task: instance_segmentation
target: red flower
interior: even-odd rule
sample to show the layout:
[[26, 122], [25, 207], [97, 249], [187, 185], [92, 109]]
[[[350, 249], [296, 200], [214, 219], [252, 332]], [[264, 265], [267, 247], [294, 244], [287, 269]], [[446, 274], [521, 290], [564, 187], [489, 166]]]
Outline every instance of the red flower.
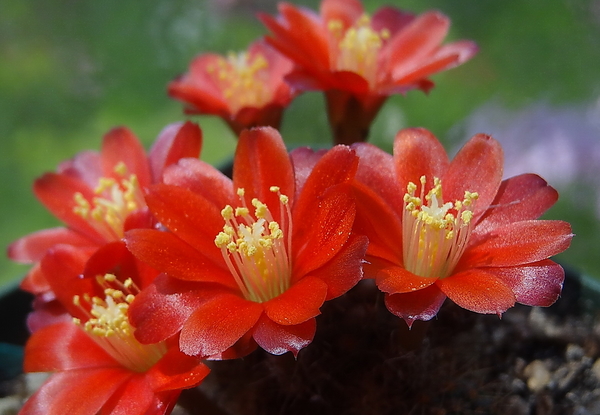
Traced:
[[362, 261], [366, 247], [366, 238], [351, 234], [355, 210], [350, 183], [357, 167], [357, 157], [347, 146], [337, 146], [323, 155], [300, 149], [291, 160], [277, 131], [269, 128], [258, 128], [241, 133], [235, 156], [233, 182], [210, 166], [195, 160], [183, 160], [165, 174], [165, 184], [154, 186], [147, 197], [149, 208], [170, 232], [140, 229], [129, 231], [126, 236], [128, 248], [141, 260], [167, 274], [141, 293], [131, 310], [132, 323], [137, 327], [136, 335], [142, 343], [154, 343], [180, 331], [180, 349], [188, 355], [216, 355], [235, 345], [242, 345], [246, 351], [256, 343], [272, 354], [295, 353], [312, 341], [316, 328], [315, 317], [323, 303], [344, 293], [362, 278]]
[[558, 195], [544, 180], [534, 174], [525, 174], [502, 181], [503, 154], [499, 143], [487, 135], [475, 135], [450, 162], [443, 147], [431, 133], [422, 129], [408, 129], [400, 132], [396, 138], [393, 157], [368, 144], [358, 144], [355, 148], [361, 159], [357, 176], [357, 229], [367, 235], [370, 241], [367, 258], [371, 263], [367, 273], [375, 277], [378, 287], [386, 293], [386, 305], [391, 312], [403, 318], [410, 325], [416, 320], [428, 320], [435, 316], [447, 296], [461, 307], [477, 312], [501, 314], [517, 302], [529, 305], [549, 306], [559, 297], [564, 277], [563, 269], [547, 258], [566, 250], [572, 237], [570, 224], [560, 221], [534, 220], [555, 203]]
[[273, 32], [267, 41], [295, 62], [297, 67], [286, 79], [299, 90], [323, 90], [326, 94], [329, 117], [337, 143], [349, 143], [365, 140], [371, 123], [389, 95], [419, 88], [427, 91], [434, 85], [427, 77], [435, 73], [463, 63], [477, 51], [473, 42], [463, 41], [441, 46], [449, 27], [449, 19], [437, 12], [429, 12], [416, 17], [392, 7], [382, 8], [371, 17], [366, 14], [360, 2], [353, 0], [323, 0], [319, 14], [284, 3], [279, 4], [280, 16], [276, 19], [267, 15], [260, 15], [261, 20]]
[[337, 143], [349, 143], [366, 140], [369, 127], [387, 96], [417, 88], [427, 91], [434, 86], [428, 77], [433, 74], [461, 64], [471, 58], [477, 50], [475, 44], [469, 41], [462, 41], [441, 45], [448, 31], [450, 23], [447, 17], [438, 12], [432, 11], [416, 16], [392, 7], [381, 8], [371, 17], [366, 14], [359, 0], [322, 0], [319, 15], [307, 9], [300, 9], [286, 3], [279, 3], [280, 15], [276, 18], [264, 14], [259, 17], [272, 33], [266, 40], [293, 61], [297, 67], [286, 79], [299, 90], [322, 90], [326, 92], [329, 117]]
[[[135, 338], [127, 316], [129, 305], [139, 290], [153, 280], [156, 273], [137, 262], [126, 249], [122, 241], [106, 245], [89, 259], [77, 248], [65, 245], [51, 249], [42, 259], [42, 266], [58, 298], [73, 317], [73, 321], [66, 321], [47, 326], [33, 333], [26, 346], [24, 368], [26, 372], [53, 372], [49, 378], [25, 404], [20, 415], [45, 414], [70, 414], [83, 415], [123, 413], [145, 415], [170, 413], [182, 389], [197, 386], [209, 372], [208, 368], [197, 359], [183, 354], [177, 349], [177, 342], [172, 339], [156, 344], [142, 345]], [[118, 274], [104, 273], [108, 269], [119, 270]], [[78, 276], [83, 271], [84, 279]]]
[[193, 60], [187, 73], [170, 83], [168, 87], [168, 92], [170, 96], [186, 103], [186, 112], [190, 113], [218, 115], [225, 120], [237, 136], [243, 129], [258, 126], [271, 126], [279, 129], [283, 109], [288, 106], [295, 94], [284, 80], [284, 75], [291, 70], [292, 64], [289, 60], [262, 41], [255, 41], [246, 52], [231, 54], [226, 57], [214, 54], [203, 54]]
[[8, 249], [8, 256], [15, 261], [36, 264], [22, 283], [22, 288], [38, 295], [48, 291], [48, 283], [40, 271], [39, 262], [50, 248], [59, 244], [74, 246], [92, 252], [107, 243], [121, 239], [127, 229], [152, 226], [153, 221], [147, 210], [144, 199], [145, 190], [149, 185], [160, 181], [165, 167], [184, 157], [198, 157], [201, 145], [201, 133], [197, 125], [189, 123], [170, 125], [161, 133], [147, 156], [141, 144], [131, 131], [126, 128], [115, 128], [105, 135], [100, 153], [89, 151], [80, 153], [73, 159], [60, 164], [56, 173], [47, 173], [34, 182], [35, 195], [51, 213], [64, 222], [67, 226], [38, 231], [13, 242]]

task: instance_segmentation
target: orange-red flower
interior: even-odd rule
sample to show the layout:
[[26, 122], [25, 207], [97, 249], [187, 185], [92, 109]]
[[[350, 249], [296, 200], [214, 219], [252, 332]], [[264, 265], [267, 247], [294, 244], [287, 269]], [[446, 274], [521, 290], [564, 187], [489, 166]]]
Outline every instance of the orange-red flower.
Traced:
[[121, 239], [125, 231], [132, 228], [153, 226], [153, 220], [147, 209], [144, 199], [145, 190], [149, 185], [160, 181], [165, 167], [184, 157], [198, 157], [201, 146], [201, 133], [198, 125], [188, 123], [170, 125], [160, 134], [148, 155], [134, 134], [128, 128], [115, 128], [105, 135], [100, 153], [89, 151], [82, 152], [73, 159], [60, 164], [56, 173], [46, 173], [34, 182], [35, 195], [51, 213], [68, 226], [42, 230], [23, 237], [12, 243], [8, 249], [8, 256], [15, 261], [35, 264], [22, 284], [22, 288], [35, 294], [40, 294], [48, 291], [48, 282], [40, 271], [39, 262], [50, 248], [59, 244], [75, 246], [92, 252], [105, 244]]
[[194, 59], [190, 65], [188, 72], [170, 83], [168, 87], [169, 96], [185, 102], [187, 113], [208, 114], [220, 116], [227, 123], [237, 136], [243, 129], [258, 126], [271, 126], [278, 129], [283, 111], [295, 96], [294, 92], [284, 80], [284, 76], [292, 69], [292, 62], [272, 48], [260, 39], [249, 46], [247, 51], [225, 56], [210, 53], [200, 55]]
[[416, 320], [428, 320], [435, 316], [446, 296], [461, 307], [477, 312], [501, 314], [517, 302], [529, 305], [549, 306], [559, 297], [564, 277], [563, 269], [548, 258], [563, 251], [569, 246], [572, 235], [570, 225], [561, 221], [535, 220], [557, 200], [557, 192], [537, 175], [525, 174], [502, 181], [503, 154], [499, 143], [492, 138], [482, 134], [474, 136], [450, 162], [439, 140], [423, 128], [400, 131], [396, 138], [393, 157], [371, 145], [362, 143], [355, 146], [360, 162], [357, 176], [357, 229], [367, 235], [370, 241], [367, 258], [371, 263], [366, 274], [375, 278], [379, 288], [386, 293], [386, 305], [391, 312], [403, 318], [410, 325]]
[[156, 344], [142, 345], [135, 338], [128, 320], [128, 308], [138, 291], [154, 279], [156, 272], [137, 262], [126, 249], [122, 242], [114, 242], [103, 247], [90, 259], [74, 246], [62, 245], [51, 249], [42, 259], [42, 266], [59, 300], [72, 316], [72, 320], [49, 325], [33, 333], [26, 346], [24, 368], [26, 372], [53, 372], [46, 382], [30, 397], [21, 410], [20, 415], [42, 414], [47, 415], [70, 413], [75, 415], [116, 414], [158, 415], [170, 413], [181, 391], [198, 385], [210, 371], [198, 358], [185, 355], [178, 350], [176, 339], [170, 339]]
[[302, 90], [322, 90], [326, 92], [330, 122], [337, 143], [348, 143], [365, 140], [371, 123], [387, 96], [417, 88], [427, 91], [434, 86], [428, 77], [433, 74], [461, 64], [472, 57], [476, 51], [476, 45], [468, 40], [442, 45], [450, 24], [449, 19], [440, 13], [432, 11], [416, 16], [392, 7], [381, 8], [372, 16], [366, 14], [359, 0], [323, 0], [320, 7], [320, 14], [285, 3], [279, 3], [280, 15], [276, 18], [263, 14], [260, 18], [272, 34], [265, 39], [294, 62], [297, 68], [286, 78], [295, 87]]
[[350, 182], [354, 175], [358, 161], [353, 151], [345, 146], [338, 146], [322, 155], [301, 149], [291, 160], [277, 131], [267, 127], [244, 131], [240, 137], [234, 160], [233, 181], [212, 167], [197, 160], [183, 160], [165, 173], [165, 184], [154, 185], [147, 197], [148, 207], [170, 232], [145, 229], [131, 230], [126, 235], [127, 246], [138, 258], [165, 274], [139, 296], [132, 306], [131, 315], [138, 339], [143, 343], [155, 343], [180, 331], [180, 349], [188, 355], [218, 355], [233, 346], [242, 345], [245, 350], [258, 345], [274, 355], [291, 351], [295, 354], [312, 341], [316, 326], [315, 318], [324, 302], [345, 293], [361, 279], [366, 237], [352, 235], [355, 208]]

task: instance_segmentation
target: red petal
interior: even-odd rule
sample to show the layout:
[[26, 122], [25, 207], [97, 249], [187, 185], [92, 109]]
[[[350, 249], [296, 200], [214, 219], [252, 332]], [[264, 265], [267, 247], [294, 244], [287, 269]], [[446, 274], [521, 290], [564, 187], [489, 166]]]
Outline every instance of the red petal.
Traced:
[[385, 299], [386, 306], [390, 312], [399, 317], [403, 318], [409, 327], [417, 320], [427, 321], [436, 316], [446, 297], [439, 289], [436, 285], [432, 285], [423, 289], [410, 293], [390, 294], [386, 294]]
[[13, 242], [8, 248], [7, 256], [12, 260], [26, 263], [30, 263], [41, 260], [49, 249], [58, 244], [65, 244], [80, 247], [91, 247], [94, 245], [91, 240], [78, 233], [66, 228], [60, 227], [54, 228], [46, 229], [32, 233]]
[[[231, 179], [209, 164], [197, 159], [186, 158], [180, 161], [166, 170], [164, 176], [164, 183], [185, 188], [201, 196], [210, 201], [220, 209], [235, 202], [233, 184]], [[224, 224], [221, 217], [221, 223]]]
[[159, 412], [151, 412], [151, 406], [155, 398], [154, 393], [144, 375], [136, 375], [123, 384], [115, 392], [102, 408], [101, 415], [107, 414], [114, 415], [149, 415], [154, 413], [159, 414]]
[[382, 269], [377, 275], [376, 283], [379, 289], [384, 292], [393, 294], [398, 293], [408, 293], [420, 290], [430, 286], [436, 282], [438, 278], [428, 277], [422, 277], [414, 274], [401, 267], [396, 266]]
[[308, 345], [314, 337], [316, 329], [316, 322], [314, 318], [297, 325], [280, 325], [272, 321], [267, 316], [263, 315], [256, 326], [254, 332], [253, 337], [261, 348], [270, 353], [276, 355], [280, 355], [290, 351], [296, 356], [300, 350]]
[[327, 263], [341, 250], [346, 243], [350, 235], [355, 215], [355, 207], [349, 186], [339, 185], [329, 189], [320, 199], [317, 205], [313, 204], [312, 210], [303, 217], [294, 216], [294, 232], [292, 244], [293, 253], [297, 253], [294, 258], [294, 266], [293, 275], [295, 279], [303, 276]]
[[301, 147], [295, 149], [290, 152], [290, 156], [294, 170], [295, 180], [295, 186], [297, 193], [303, 188], [307, 179], [318, 161], [328, 150], [322, 149], [316, 151], [307, 147]]
[[171, 233], [145, 229], [135, 229], [126, 233], [125, 238], [128, 249], [139, 259], [159, 271], [164, 272], [175, 278], [190, 281], [215, 282], [231, 287], [237, 287], [229, 271], [225, 269], [225, 265], [216, 263], [213, 259], [207, 257]]
[[476, 267], [504, 267], [530, 263], [546, 259], [567, 249], [573, 236], [570, 225], [566, 222], [546, 220], [532, 220], [512, 223], [502, 227], [494, 229], [477, 240], [477, 244], [468, 247], [456, 268], [461, 269]]
[[337, 20], [343, 23], [345, 30], [348, 26], [352, 26], [356, 20], [364, 14], [364, 10], [360, 1], [356, 0], [323, 0], [320, 5], [320, 15], [325, 25], [326, 25], [332, 20]]
[[24, 368], [25, 372], [49, 372], [100, 367], [121, 366], [99, 346], [79, 327], [70, 321], [44, 327], [32, 334], [26, 345]]
[[555, 203], [558, 198], [558, 194], [555, 189], [549, 186], [545, 180], [538, 176], [533, 174], [524, 174], [503, 181], [498, 190], [496, 197], [473, 230], [473, 234], [484, 234], [495, 228], [514, 222], [535, 219], [539, 217], [550, 207]]
[[419, 185], [421, 176], [426, 175], [427, 179], [425, 194], [433, 186], [433, 177], [441, 178], [442, 174], [446, 171], [449, 165], [448, 157], [444, 148], [434, 135], [425, 129], [419, 128], [401, 130], [397, 135], [394, 144], [394, 160], [398, 183], [403, 198], [407, 186], [409, 182]]
[[45, 382], [35, 394], [30, 397], [21, 410], [19, 414], [28, 415], [40, 414], [47, 415], [62, 415], [66, 414], [87, 415], [97, 415], [101, 408], [120, 385], [126, 382], [128, 378], [132, 376], [132, 372], [113, 368], [91, 369], [77, 370], [55, 373]]
[[438, 280], [436, 283], [439, 289], [454, 302], [461, 307], [478, 313], [491, 314], [500, 314], [504, 312], [509, 308], [513, 307], [516, 300], [514, 293], [508, 285], [492, 274], [480, 269], [473, 269]]
[[303, 188], [298, 191], [299, 195], [293, 208], [294, 218], [305, 223], [315, 223], [310, 221], [318, 214], [315, 206], [329, 188], [338, 184], [348, 182], [354, 178], [358, 165], [358, 159], [353, 150], [346, 146], [339, 145], [331, 149], [320, 158], [315, 165], [312, 172], [307, 179]]
[[180, 159], [188, 157], [197, 159], [200, 153], [202, 144], [202, 132], [196, 123], [188, 122], [184, 123], [174, 123], [164, 128], [159, 135], [152, 147], [149, 153], [149, 159], [154, 183], [161, 181], [163, 172], [166, 167], [175, 163]]
[[308, 276], [293, 284], [290, 288], [280, 295], [262, 304], [266, 315], [277, 324], [286, 325], [295, 325], [306, 321], [320, 314], [319, 310], [325, 300], [327, 289], [327, 285], [320, 279]]
[[371, 21], [371, 28], [377, 32], [381, 32], [384, 28], [390, 32], [391, 38], [393, 38], [395, 34], [404, 28], [415, 19], [415, 15], [398, 9], [392, 6], [385, 6], [378, 9], [373, 15]]
[[456, 155], [446, 173], [441, 177], [444, 201], [463, 200], [465, 191], [477, 192], [479, 196], [475, 204], [473, 221], [477, 221], [480, 216], [495, 198], [502, 179], [503, 169], [503, 152], [499, 143], [491, 137], [483, 134], [478, 134], [471, 138]]
[[509, 286], [515, 294], [517, 302], [531, 306], [551, 306], [559, 297], [561, 292], [564, 279], [564, 271], [561, 266], [549, 260], [544, 260], [539, 262], [514, 267], [502, 268], [490, 268], [485, 270], [499, 279]]
[[295, 181], [291, 161], [280, 134], [275, 129], [268, 127], [262, 127], [243, 131], [240, 136], [234, 159], [233, 180], [235, 189], [244, 187], [247, 200], [256, 197], [268, 206], [276, 221], [280, 223], [279, 210], [274, 208], [280, 205], [278, 194], [270, 191], [271, 186], [279, 186], [281, 194], [288, 195], [291, 204], [295, 193]]
[[310, 276], [318, 278], [327, 284], [327, 295], [325, 300], [329, 300], [337, 297], [345, 293], [357, 284], [363, 278], [362, 266], [364, 262], [364, 258], [368, 243], [368, 239], [363, 236], [351, 236], [342, 250], [322, 267], [310, 273]]
[[209, 356], [219, 354], [233, 345], [255, 325], [263, 311], [263, 307], [259, 304], [228, 293], [221, 293], [199, 306], [186, 322], [181, 332], [180, 339], [180, 350], [186, 354], [200, 356]]
[[75, 214], [73, 210], [76, 205], [74, 198], [75, 193], [81, 193], [86, 200], [92, 201], [95, 196], [93, 190], [82, 181], [63, 175], [52, 173], [47, 173], [36, 180], [34, 184], [34, 192], [37, 197], [51, 213], [64, 222], [70, 227], [88, 237], [95, 243], [100, 244], [104, 243], [105, 239], [97, 233], [89, 223], [79, 215]]
[[220, 250], [214, 244], [215, 237], [221, 232], [225, 223], [220, 211], [225, 206], [216, 206], [212, 201], [186, 189], [171, 185], [159, 184], [152, 187], [146, 197], [147, 204], [160, 223], [177, 235], [181, 239], [208, 257], [216, 256], [221, 257]]
[[428, 12], [418, 16], [392, 38], [390, 39], [385, 48], [381, 53], [383, 58], [387, 60], [387, 65], [383, 68], [385, 72], [391, 73], [393, 78], [397, 79], [402, 77], [408, 72], [415, 67], [438, 47], [443, 41], [449, 29], [450, 23], [449, 19], [440, 13], [436, 12]]
[[385, 259], [393, 263], [401, 264], [403, 255], [402, 250], [402, 225], [400, 219], [396, 214], [402, 211], [394, 211], [388, 202], [383, 199], [369, 188], [360, 184], [355, 184], [354, 196], [355, 196], [357, 210], [353, 230], [358, 234], [365, 235], [369, 238], [368, 255]]
[[388, 153], [368, 143], [357, 143], [352, 146], [359, 158], [359, 163], [356, 175], [356, 180], [364, 184], [377, 194], [397, 212], [401, 212], [404, 208], [403, 196], [407, 189], [400, 187], [396, 173], [393, 157]]
[[155, 391], [162, 391], [184, 389], [190, 388], [199, 385], [211, 370], [196, 357], [186, 355], [182, 353], [175, 347], [170, 349], [147, 373], [148, 380]]
[[149, 165], [144, 148], [134, 134], [128, 128], [120, 127], [110, 131], [104, 136], [101, 153], [103, 171], [106, 177], [119, 177], [114, 170], [115, 166], [122, 162], [127, 166], [127, 174], [135, 174], [141, 186], [146, 188], [151, 182], [151, 174]]
[[140, 292], [129, 308], [129, 320], [135, 328], [135, 336], [141, 343], [148, 344], [160, 342], [176, 334], [183, 326], [185, 322], [194, 311], [209, 298], [211, 291], [198, 284], [180, 281], [161, 274], [154, 283]]

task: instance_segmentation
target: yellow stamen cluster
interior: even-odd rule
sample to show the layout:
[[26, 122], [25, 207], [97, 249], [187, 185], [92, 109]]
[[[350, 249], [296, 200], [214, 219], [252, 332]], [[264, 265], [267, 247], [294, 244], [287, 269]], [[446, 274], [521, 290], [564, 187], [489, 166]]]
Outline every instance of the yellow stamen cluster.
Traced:
[[101, 178], [94, 192], [97, 196], [91, 202], [78, 192], [74, 194], [75, 206], [73, 212], [84, 218], [107, 240], [117, 240], [122, 238], [124, 234], [124, 222], [129, 214], [145, 205], [144, 196], [135, 173], [127, 176], [127, 168], [123, 162], [116, 164], [114, 171], [123, 179], [119, 180], [105, 177]]
[[403, 255], [405, 268], [416, 275], [427, 277], [443, 278], [450, 275], [465, 250], [472, 228], [473, 206], [478, 197], [477, 193], [466, 191], [462, 201], [443, 203], [441, 179], [435, 178], [433, 188], [424, 196], [426, 179], [423, 175], [420, 179], [421, 192], [419, 197], [415, 196], [418, 186], [411, 182], [407, 185], [407, 192], [404, 197], [403, 232]]
[[267, 205], [257, 199], [252, 199], [251, 203], [254, 208], [254, 215], [251, 214], [244, 197], [244, 189], [238, 189], [237, 193], [243, 206], [234, 208], [228, 204], [221, 213], [225, 221], [223, 231], [219, 233], [215, 239], [216, 246], [220, 248], [223, 256], [239, 287], [246, 299], [257, 302], [265, 302], [279, 295], [289, 288], [291, 273], [291, 213], [288, 204], [288, 197], [280, 193], [280, 189], [274, 185], [270, 190], [279, 195], [281, 224], [275, 221]]
[[377, 66], [378, 54], [384, 43], [390, 37], [390, 33], [388, 29], [384, 29], [378, 32], [371, 27], [371, 21], [369, 16], [365, 14], [358, 19], [353, 26], [344, 31], [343, 23], [338, 20], [332, 20], [328, 22], [328, 28], [332, 35], [334, 44], [331, 56], [332, 60], [331, 64], [333, 68], [339, 71], [349, 71], [357, 73], [366, 79], [371, 87], [375, 86], [377, 79]]
[[109, 354], [125, 367], [132, 371], [143, 372], [147, 370], [159, 360], [166, 352], [166, 346], [162, 343], [143, 345], [136, 340], [133, 334], [134, 330], [128, 319], [128, 314], [129, 305], [134, 299], [139, 290], [132, 280], [128, 279], [124, 282], [119, 281], [114, 274], [107, 274], [103, 276], [98, 276], [97, 281], [104, 289], [105, 298], [91, 297], [86, 293], [83, 297], [75, 296], [72, 302], [81, 309], [88, 318], [84, 323], [78, 318], [73, 319], [74, 323], [78, 325], [98, 344]]
[[267, 60], [263, 55], [258, 53], [251, 55], [245, 52], [237, 54], [230, 52], [226, 58], [222, 58], [213, 66], [207, 68], [208, 72], [213, 74], [222, 91], [224, 96], [234, 113], [245, 107], [254, 107], [259, 108], [264, 106], [272, 100], [273, 91], [268, 87], [269, 75], [268, 69], [269, 65]]

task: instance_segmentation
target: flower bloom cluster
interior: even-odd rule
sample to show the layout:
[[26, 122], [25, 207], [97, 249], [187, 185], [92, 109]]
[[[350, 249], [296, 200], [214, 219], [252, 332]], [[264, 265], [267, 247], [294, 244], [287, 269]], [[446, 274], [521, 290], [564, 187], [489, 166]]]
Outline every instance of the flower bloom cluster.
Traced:
[[[26, 347], [25, 370], [53, 372], [49, 379], [26, 403], [21, 414], [170, 414], [182, 390], [197, 387], [210, 372], [204, 361], [241, 358], [259, 348], [276, 356], [289, 352], [296, 356], [313, 341], [323, 304], [345, 294], [364, 279], [372, 279], [383, 294], [387, 308], [410, 326], [416, 321], [433, 319], [446, 299], [474, 312], [500, 315], [516, 303], [549, 306], [560, 296], [564, 270], [549, 258], [568, 248], [572, 235], [569, 223], [537, 219], [557, 200], [557, 192], [538, 176], [529, 173], [503, 180], [503, 152], [497, 141], [486, 135], [475, 135], [451, 161], [439, 141], [424, 128], [399, 131], [391, 155], [355, 137], [369, 124], [386, 96], [413, 88], [430, 89], [430, 74], [464, 62], [476, 50], [470, 41], [441, 46], [449, 21], [436, 11], [415, 16], [387, 7], [369, 17], [357, 1], [323, 0], [320, 15], [283, 3], [280, 17], [261, 16], [273, 36], [253, 44], [247, 53], [229, 56], [203, 55], [195, 60], [189, 73], [169, 84], [169, 93], [187, 103], [189, 111], [221, 115], [239, 136], [230, 177], [199, 159], [202, 140], [200, 127], [190, 122], [171, 125], [164, 129], [147, 155], [130, 130], [118, 127], [105, 135], [100, 152], [86, 151], [60, 165], [57, 172], [45, 174], [33, 184], [36, 196], [66, 226], [39, 231], [13, 242], [7, 253], [14, 260], [34, 264], [21, 287], [37, 296], [28, 322], [32, 335]], [[303, 147], [289, 152], [277, 128], [283, 110], [297, 90], [312, 88], [326, 90], [336, 141], [348, 143], [317, 151]]]

